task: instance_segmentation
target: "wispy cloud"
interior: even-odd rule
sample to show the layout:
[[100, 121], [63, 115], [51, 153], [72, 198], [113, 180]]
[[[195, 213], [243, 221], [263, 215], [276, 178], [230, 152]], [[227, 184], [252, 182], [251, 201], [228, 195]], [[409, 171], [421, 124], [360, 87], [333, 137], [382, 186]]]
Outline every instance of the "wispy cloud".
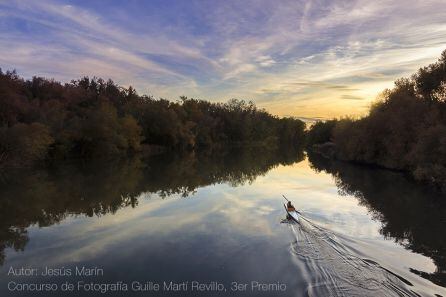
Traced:
[[351, 95], [343, 94], [345, 95], [341, 95], [340, 97], [341, 99], [352, 100], [364, 100], [365, 98], [355, 96]]
[[0, 3], [0, 68], [16, 68], [24, 76], [43, 75], [66, 81], [83, 75], [109, 77], [121, 84], [135, 86], [139, 92], [175, 99], [181, 94], [214, 100], [224, 100], [234, 97], [251, 99], [276, 114], [309, 117], [322, 117], [364, 113], [366, 109], [364, 102], [371, 102], [384, 87], [390, 87], [395, 79], [412, 73], [422, 66], [434, 61], [446, 47], [446, 11], [442, 0], [375, 1], [355, 0], [280, 1], [279, 5], [270, 1], [227, 1], [213, 2], [193, 1], [153, 2], [132, 2], [126, 3], [110, 1], [104, 3], [42, 0], [38, 1], [13, 1]]

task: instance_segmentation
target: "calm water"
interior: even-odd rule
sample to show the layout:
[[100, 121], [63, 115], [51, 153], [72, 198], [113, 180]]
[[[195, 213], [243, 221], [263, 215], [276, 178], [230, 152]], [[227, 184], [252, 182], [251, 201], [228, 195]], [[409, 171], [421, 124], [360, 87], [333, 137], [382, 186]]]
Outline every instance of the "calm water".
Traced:
[[[180, 156], [159, 156], [144, 161], [137, 159], [115, 162], [67, 164], [46, 170], [31, 170], [5, 173], [0, 180], [0, 296], [116, 296], [120, 295], [151, 296], [414, 296], [446, 296], [446, 208], [444, 197], [414, 183], [400, 173], [328, 161], [317, 156], [306, 156], [301, 152], [264, 151], [253, 149], [221, 154], [192, 154]], [[286, 194], [303, 213], [301, 224], [292, 224], [286, 220], [281, 194]], [[22, 284], [57, 284], [58, 292], [40, 292], [18, 291]], [[161, 284], [160, 291], [131, 291], [134, 281]], [[23, 267], [37, 269], [37, 276], [21, 276], [7, 275], [11, 268], [16, 269]], [[76, 267], [98, 267], [103, 272], [90, 276], [75, 275]], [[46, 267], [72, 271], [70, 276], [41, 276]], [[128, 284], [128, 291], [99, 291], [108, 284]], [[177, 292], [163, 290], [163, 284], [189, 282]], [[74, 283], [74, 292], [64, 293], [59, 290], [64, 282]], [[191, 287], [194, 281], [209, 285], [203, 292]], [[78, 281], [98, 284], [93, 289], [84, 286], [78, 289]], [[230, 290], [233, 282], [240, 284], [237, 291]], [[17, 290], [8, 292], [8, 286]]]

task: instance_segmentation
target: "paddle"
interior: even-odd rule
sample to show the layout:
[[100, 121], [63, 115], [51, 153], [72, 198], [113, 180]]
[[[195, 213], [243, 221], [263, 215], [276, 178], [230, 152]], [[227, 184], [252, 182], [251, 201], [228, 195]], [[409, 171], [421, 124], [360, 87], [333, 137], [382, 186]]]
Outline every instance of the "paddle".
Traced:
[[[300, 218], [304, 219], [306, 221], [311, 224], [313, 224], [310, 220], [306, 219], [301, 212], [296, 209], [295, 210], [296, 212], [302, 216]], [[286, 196], [282, 194], [283, 198], [287, 201], [290, 201], [285, 197]]]
[[[283, 197], [286, 201], [291, 202], [285, 197], [286, 196], [282, 194]], [[297, 213], [302, 215], [301, 212], [299, 212], [296, 208], [295, 210]]]

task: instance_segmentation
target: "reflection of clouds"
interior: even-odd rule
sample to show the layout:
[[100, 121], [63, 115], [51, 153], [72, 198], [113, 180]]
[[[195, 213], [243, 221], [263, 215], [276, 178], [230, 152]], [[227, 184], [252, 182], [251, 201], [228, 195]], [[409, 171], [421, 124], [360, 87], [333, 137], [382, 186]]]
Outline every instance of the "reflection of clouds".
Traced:
[[271, 207], [267, 206], [259, 206], [261, 207], [257, 207], [256, 210], [259, 214], [264, 215], [266, 215], [272, 213], [275, 209]]
[[224, 220], [228, 222], [228, 226], [239, 234], [269, 236], [273, 235], [270, 224], [266, 216], [270, 214], [269, 207], [263, 205], [258, 201], [258, 197], [251, 197], [244, 195], [242, 189], [250, 186], [243, 186], [239, 188], [229, 188], [219, 197], [215, 197], [218, 208], [218, 212], [224, 216]]
[[[111, 245], [115, 244], [121, 241], [127, 241], [154, 228], [161, 225], [156, 219], [152, 220], [148, 219], [147, 215], [158, 209], [164, 204], [170, 204], [172, 201], [155, 200], [150, 203], [141, 203], [137, 208], [126, 208], [118, 211], [115, 215], [109, 214], [96, 218], [84, 218], [69, 219], [55, 228], [32, 229], [29, 236], [32, 237], [34, 232], [44, 240], [51, 236], [52, 240], [44, 245], [46, 249], [30, 249], [27, 253], [35, 262], [39, 258], [41, 263], [55, 264], [61, 262], [67, 262], [93, 259], [103, 252], [107, 252]], [[57, 250], [63, 250], [63, 253], [51, 253], [47, 250]], [[193, 215], [188, 218], [184, 217], [189, 220], [193, 219]], [[47, 231], [52, 234], [46, 234]]]
[[339, 197], [331, 175], [324, 173], [317, 173], [310, 168], [307, 160], [306, 160], [292, 166], [280, 166], [269, 173], [267, 177], [260, 177], [254, 182], [253, 187], [260, 197], [267, 199], [275, 199], [276, 203], [275, 207], [282, 202], [281, 194], [285, 194], [288, 199], [292, 200], [296, 207], [307, 213], [311, 218], [321, 222], [330, 229], [341, 231], [341, 232], [361, 234], [366, 237], [380, 237], [379, 232], [379, 224], [375, 222], [371, 222], [366, 209], [358, 206], [357, 200], [353, 197], [340, 199]]
[[217, 250], [206, 251], [206, 255], [218, 255], [236, 253], [250, 244], [249, 238], [262, 237], [266, 240], [280, 242], [285, 246], [289, 239], [279, 236], [283, 226], [279, 223], [285, 216], [281, 194], [285, 194], [313, 222], [339, 234], [360, 252], [367, 256], [371, 255], [382, 263], [391, 263], [391, 268], [406, 269], [401, 265], [408, 265], [422, 271], [434, 271], [435, 267], [431, 259], [410, 252], [390, 241], [384, 241], [379, 234], [380, 223], [371, 220], [365, 207], [358, 205], [358, 200], [351, 196], [339, 197], [332, 176], [323, 172], [318, 173], [311, 169], [307, 160], [290, 166], [278, 166], [256, 180], [250, 185], [232, 187], [226, 184], [208, 186], [198, 189], [194, 196], [187, 198], [180, 198], [176, 195], [163, 199], [152, 193], [141, 193], [137, 207], [120, 209], [115, 215], [109, 214], [99, 217], [88, 218], [81, 216], [64, 220], [58, 225], [42, 228], [32, 227], [29, 231], [30, 241], [24, 253], [8, 251], [7, 265], [19, 265], [25, 262], [27, 266], [56, 265], [67, 265], [73, 262], [96, 263], [107, 257], [138, 260], [138, 256], [135, 251], [144, 251], [153, 252], [153, 249], [181, 245], [186, 241], [193, 249], [197, 246], [195, 241], [218, 238], [217, 243], [211, 246]]
[[[151, 235], [170, 237], [171, 233], [182, 230], [186, 233], [190, 232], [211, 233], [218, 231], [213, 229], [212, 220], [213, 215], [222, 215], [220, 222], [233, 233], [267, 236], [273, 235], [267, 217], [275, 208], [258, 204], [254, 200], [246, 199], [242, 195], [228, 193], [235, 189], [224, 185], [217, 185], [216, 188], [206, 187], [201, 189], [192, 197], [184, 199], [177, 197], [169, 197], [169, 199], [162, 199], [153, 194], [141, 194], [139, 205], [135, 208], [127, 208], [119, 210], [115, 215], [109, 214], [96, 218], [90, 218], [80, 217], [67, 219], [59, 225], [46, 228], [31, 228], [29, 234], [32, 241], [39, 240], [45, 241], [41, 248], [32, 248], [31, 244], [24, 255], [13, 254], [7, 258], [12, 262], [25, 256], [30, 263], [44, 263], [48, 265], [56, 265], [60, 263], [84, 261], [91, 261], [103, 254], [107, 253], [116, 246], [129, 243], [136, 245], [149, 244]], [[143, 200], [149, 195], [151, 200]]]

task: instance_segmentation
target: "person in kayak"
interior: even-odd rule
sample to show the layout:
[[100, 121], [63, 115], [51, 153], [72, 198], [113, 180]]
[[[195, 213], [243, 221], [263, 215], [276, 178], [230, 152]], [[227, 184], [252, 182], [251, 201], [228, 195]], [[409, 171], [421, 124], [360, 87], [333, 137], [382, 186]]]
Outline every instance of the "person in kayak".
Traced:
[[287, 210], [290, 211], [295, 211], [295, 207], [292, 205], [291, 201], [288, 201], [287, 206]]

